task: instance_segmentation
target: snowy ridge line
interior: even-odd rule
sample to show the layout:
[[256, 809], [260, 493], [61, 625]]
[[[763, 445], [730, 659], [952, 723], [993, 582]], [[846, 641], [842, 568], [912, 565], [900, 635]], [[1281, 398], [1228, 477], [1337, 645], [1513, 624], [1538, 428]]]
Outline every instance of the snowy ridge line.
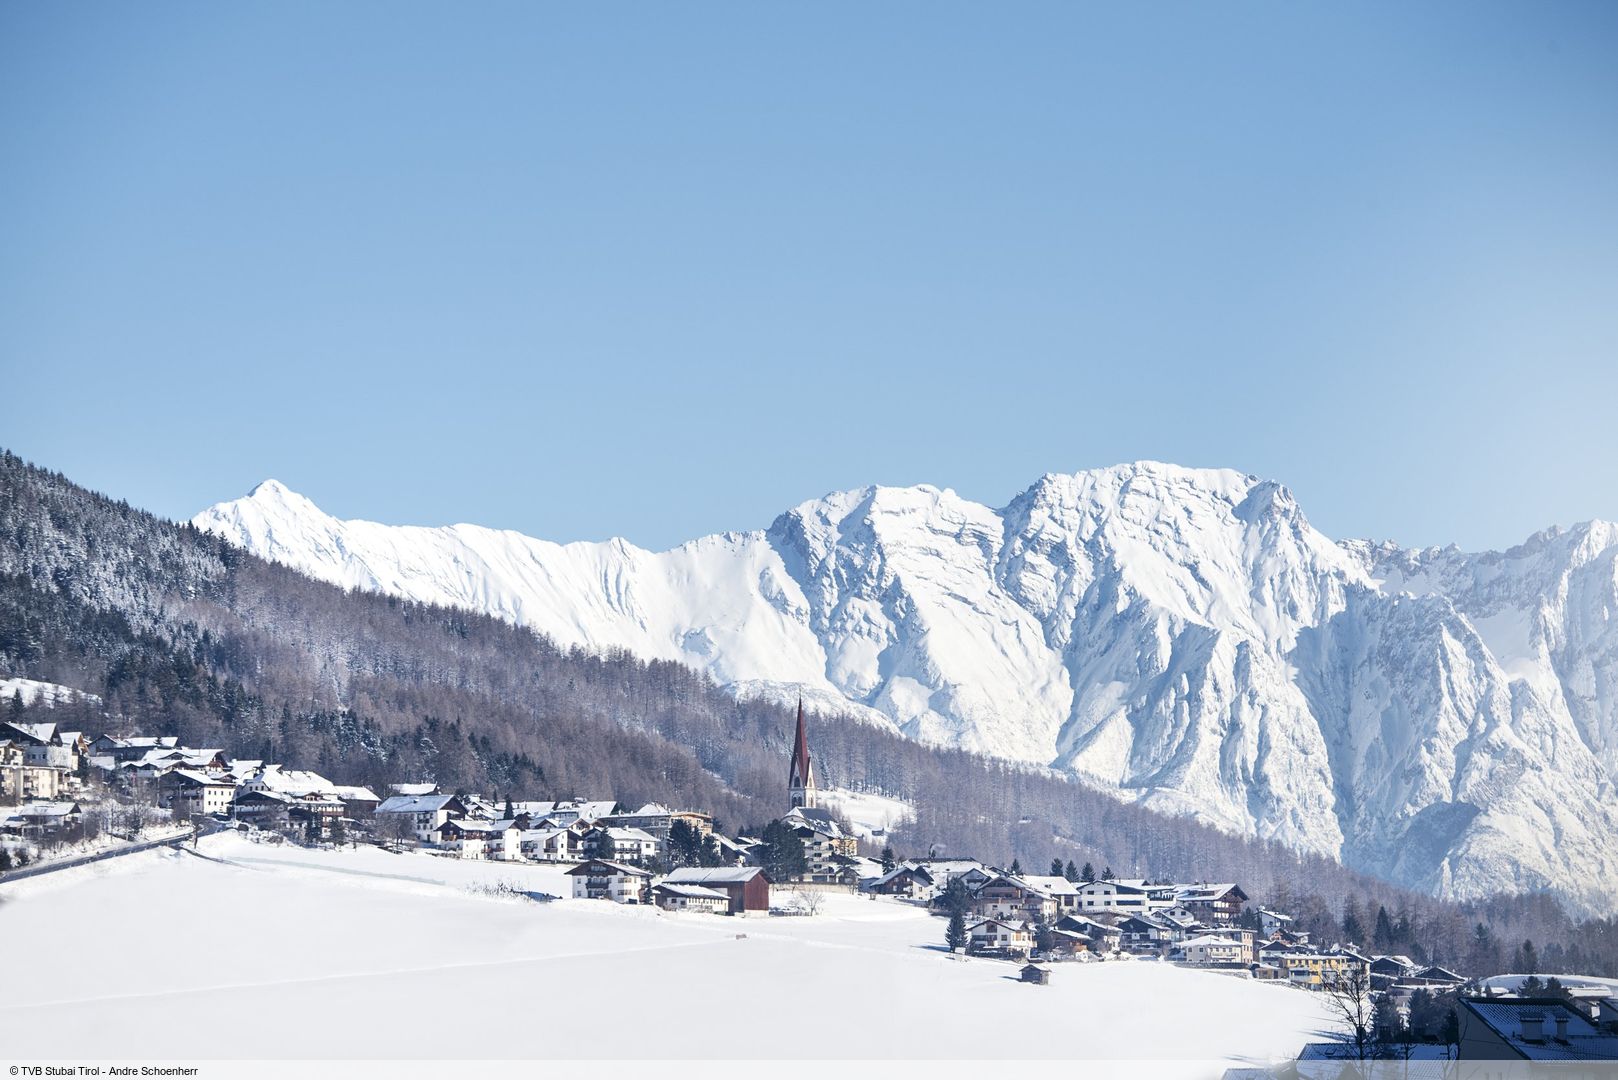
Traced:
[[929, 485], [838, 492], [785, 511], [766, 530], [713, 535], [658, 553], [621, 541], [559, 544], [478, 526], [402, 527], [336, 519], [274, 480], [197, 515], [193, 523], [261, 556], [341, 586], [493, 614], [569, 646], [686, 663], [732, 689], [856, 715], [918, 740], [1059, 771], [1154, 811], [1192, 816], [1223, 830], [1330, 857], [1392, 882], [1454, 899], [1550, 890], [1580, 914], [1618, 913], [1618, 828], [1612, 792], [1618, 757], [1618, 530], [1604, 521], [1540, 533], [1508, 552], [1475, 554], [1328, 538], [1312, 527], [1285, 486], [1240, 472], [1143, 462], [1042, 479], [997, 510]]

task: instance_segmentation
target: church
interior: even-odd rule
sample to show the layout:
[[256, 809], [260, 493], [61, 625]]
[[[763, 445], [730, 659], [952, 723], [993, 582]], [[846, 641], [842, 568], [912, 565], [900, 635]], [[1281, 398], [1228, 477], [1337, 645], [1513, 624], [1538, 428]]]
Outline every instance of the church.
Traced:
[[807, 740], [802, 701], [800, 697], [798, 708], [797, 723], [789, 767], [788, 812], [782, 820], [803, 843], [808, 865], [807, 881], [823, 883], [847, 882], [853, 871], [853, 858], [857, 853], [857, 838], [845, 830], [830, 810], [819, 807], [819, 796]]
[[817, 808], [817, 793], [812, 764], [808, 748], [802, 700], [800, 696], [798, 707], [796, 731], [790, 763], [789, 786], [789, 809]]

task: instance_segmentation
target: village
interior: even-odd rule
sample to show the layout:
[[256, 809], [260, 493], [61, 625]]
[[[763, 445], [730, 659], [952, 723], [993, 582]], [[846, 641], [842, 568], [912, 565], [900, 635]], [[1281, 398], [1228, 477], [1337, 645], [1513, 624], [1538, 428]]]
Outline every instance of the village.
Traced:
[[[1351, 942], [1314, 942], [1287, 913], [1260, 906], [1235, 882], [1175, 882], [1128, 878], [1055, 859], [1042, 875], [969, 858], [898, 858], [875, 836], [862, 834], [821, 802], [800, 705], [788, 769], [786, 810], [756, 835], [722, 835], [709, 812], [651, 803], [629, 808], [610, 798], [534, 801], [441, 791], [431, 782], [393, 785], [384, 795], [278, 763], [232, 758], [219, 749], [184, 747], [172, 735], [88, 735], [47, 723], [0, 722], [0, 875], [47, 872], [52, 860], [105, 857], [150, 835], [192, 837], [231, 829], [265, 842], [331, 847], [364, 845], [454, 859], [554, 865], [570, 883], [571, 897], [711, 917], [813, 916], [828, 892], [921, 909], [943, 921], [942, 946], [952, 957], [1007, 963], [1021, 981], [1043, 986], [1066, 964], [1156, 962], [1321, 993], [1337, 1001], [1349, 1038], [1305, 1047], [1304, 1059], [1331, 1060], [1403, 1039], [1407, 1055], [1449, 1058], [1451, 1046], [1490, 1040], [1520, 1050], [1578, 1037], [1590, 1052], [1618, 1053], [1618, 1006], [1608, 988], [1531, 984], [1517, 992], [1400, 955], [1375, 954]], [[1452, 1014], [1431, 1008], [1445, 994], [1459, 1005]], [[1470, 1031], [1443, 1030], [1449, 1014]]]

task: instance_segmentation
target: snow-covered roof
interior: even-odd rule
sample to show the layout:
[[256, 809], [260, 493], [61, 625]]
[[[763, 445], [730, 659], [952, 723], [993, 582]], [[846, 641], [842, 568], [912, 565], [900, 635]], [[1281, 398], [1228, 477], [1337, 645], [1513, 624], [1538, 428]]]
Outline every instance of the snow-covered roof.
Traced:
[[429, 782], [422, 783], [397, 783], [389, 785], [389, 789], [393, 794], [403, 796], [420, 796], [437, 794], [437, 784]]
[[[1544, 999], [1524, 999], [1482, 1000], [1462, 999], [1462, 1007], [1469, 1010], [1513, 1050], [1528, 1060], [1618, 1060], [1618, 1034], [1599, 1030], [1578, 1010], [1566, 1003]], [[1526, 1037], [1526, 1031], [1537, 1019], [1542, 1035], [1537, 1039]], [[1558, 1020], [1566, 1023], [1566, 1038], [1557, 1038]]]
[[190, 769], [178, 768], [171, 771], [166, 775], [180, 778], [189, 783], [210, 786], [234, 787], [231, 781]]
[[1061, 876], [1041, 875], [1024, 875], [1023, 880], [1048, 895], [1055, 896], [1062, 896], [1067, 895], [1076, 896], [1080, 894], [1079, 885]]
[[1177, 894], [1177, 899], [1181, 902], [1206, 901], [1217, 900], [1229, 892], [1238, 888], [1234, 883], [1219, 883], [1215, 884], [1201, 884], [1190, 886], [1181, 886]]
[[362, 786], [337, 786], [330, 789], [330, 794], [345, 801], [379, 801], [378, 796], [369, 789]]
[[674, 870], [664, 881], [675, 883], [733, 883], [746, 882], [763, 873], [760, 867], [721, 867], [715, 868], [687, 867]]
[[376, 813], [429, 813], [439, 811], [456, 798], [452, 795], [396, 795], [382, 802], [377, 809]]
[[595, 867], [604, 866], [609, 868], [615, 873], [639, 877], [651, 877], [650, 872], [642, 868], [629, 865], [614, 861], [596, 858], [589, 860], [565, 872], [569, 876], [577, 876], [588, 873]]
[[629, 841], [656, 844], [656, 838], [650, 834], [638, 828], [628, 827], [611, 827], [604, 830], [614, 841]]
[[1233, 940], [1215, 935], [1204, 935], [1188, 939], [1181, 944], [1181, 948], [1226, 946], [1239, 948], [1240, 944]]
[[77, 804], [71, 801], [39, 801], [28, 803], [14, 809], [14, 813], [20, 816], [33, 819], [66, 817], [79, 811]]

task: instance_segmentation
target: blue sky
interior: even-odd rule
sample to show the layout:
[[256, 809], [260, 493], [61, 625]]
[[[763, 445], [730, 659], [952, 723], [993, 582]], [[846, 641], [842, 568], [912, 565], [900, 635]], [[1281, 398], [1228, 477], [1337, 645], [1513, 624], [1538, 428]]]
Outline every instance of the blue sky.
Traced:
[[0, 445], [155, 512], [179, 518], [274, 475], [341, 516], [416, 523], [478, 522], [563, 540], [621, 535], [653, 547], [720, 529], [761, 527], [786, 506], [840, 487], [931, 482], [998, 506], [1042, 474], [1145, 458], [1238, 468], [1284, 480], [1326, 532], [1475, 547], [1508, 545], [1545, 525], [1618, 513], [1618, 4], [772, 5], [349, 4], [12, 3], [0, 13]]

